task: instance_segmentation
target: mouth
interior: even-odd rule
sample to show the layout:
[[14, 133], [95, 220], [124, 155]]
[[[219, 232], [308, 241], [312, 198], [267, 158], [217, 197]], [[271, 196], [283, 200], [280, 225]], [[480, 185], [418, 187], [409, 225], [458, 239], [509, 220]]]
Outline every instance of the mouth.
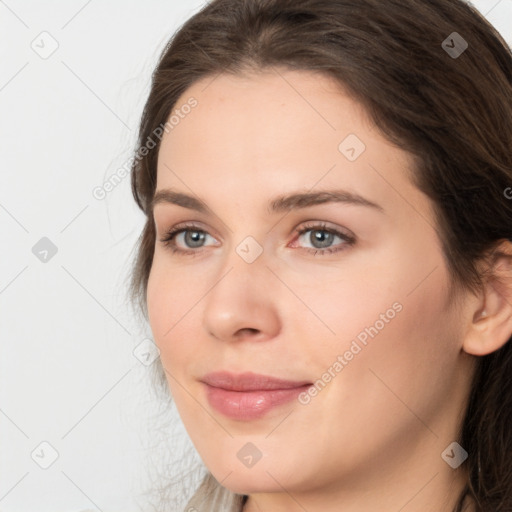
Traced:
[[200, 380], [205, 386], [207, 399], [211, 407], [229, 418], [247, 421], [262, 417], [272, 409], [289, 402], [311, 386], [312, 382], [304, 380], [298, 381], [281, 379], [249, 372], [237, 374], [221, 371], [207, 374]]

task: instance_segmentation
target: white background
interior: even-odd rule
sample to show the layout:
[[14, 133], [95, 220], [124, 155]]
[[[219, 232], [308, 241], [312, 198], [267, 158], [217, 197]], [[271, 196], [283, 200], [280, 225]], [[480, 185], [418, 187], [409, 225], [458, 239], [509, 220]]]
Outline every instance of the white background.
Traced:
[[[152, 510], [153, 497], [143, 493], [152, 486], [153, 464], [164, 460], [162, 438], [170, 447], [169, 475], [185, 470], [184, 457], [192, 448], [172, 407], [170, 424], [166, 426], [154, 414], [160, 402], [152, 393], [149, 369], [134, 356], [133, 349], [151, 335], [149, 328], [134, 316], [126, 298], [126, 285], [134, 255], [133, 249], [145, 220], [131, 196], [128, 176], [103, 200], [95, 199], [91, 192], [127, 161], [134, 147], [139, 120], [147, 95], [152, 70], [163, 46], [178, 27], [204, 4], [204, 0], [124, 1], [73, 0], [65, 2], [0, 0], [0, 144], [0, 229], [1, 239], [0, 278], [0, 512], [65, 512], [91, 510], [106, 512]], [[512, 0], [480, 0], [473, 3], [495, 25], [508, 42], [512, 43]], [[44, 264], [32, 252], [33, 246], [45, 236], [57, 247], [57, 253]], [[35, 52], [49, 51], [57, 43], [59, 48], [46, 59]], [[200, 459], [193, 452], [189, 463], [197, 465]], [[57, 457], [48, 469], [40, 468]]]

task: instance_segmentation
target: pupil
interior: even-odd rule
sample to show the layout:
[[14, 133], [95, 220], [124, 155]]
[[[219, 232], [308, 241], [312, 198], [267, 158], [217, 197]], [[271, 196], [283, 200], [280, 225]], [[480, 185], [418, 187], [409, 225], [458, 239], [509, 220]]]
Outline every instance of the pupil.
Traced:
[[328, 246], [332, 241], [333, 233], [329, 233], [325, 231], [321, 230], [316, 230], [311, 234], [316, 233], [316, 236], [314, 236], [314, 240], [312, 243], [314, 247], [316, 242], [320, 242], [320, 244], [324, 244], [319, 248], [322, 248]]
[[196, 247], [200, 246], [201, 242], [202, 242], [204, 237], [204, 233], [197, 231], [188, 231], [190, 232], [186, 232], [186, 241], [187, 245], [191, 246]]

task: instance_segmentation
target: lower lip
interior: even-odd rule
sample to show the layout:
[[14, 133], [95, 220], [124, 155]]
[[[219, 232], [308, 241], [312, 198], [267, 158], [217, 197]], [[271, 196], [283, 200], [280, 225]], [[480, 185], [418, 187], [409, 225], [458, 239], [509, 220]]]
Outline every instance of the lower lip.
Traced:
[[216, 388], [205, 384], [207, 391], [207, 398], [211, 406], [224, 415], [233, 419], [244, 420], [250, 420], [259, 418], [263, 416], [272, 409], [291, 401], [301, 393], [309, 388], [311, 384], [306, 385], [299, 387], [287, 389], [244, 391], [231, 391], [220, 388]]

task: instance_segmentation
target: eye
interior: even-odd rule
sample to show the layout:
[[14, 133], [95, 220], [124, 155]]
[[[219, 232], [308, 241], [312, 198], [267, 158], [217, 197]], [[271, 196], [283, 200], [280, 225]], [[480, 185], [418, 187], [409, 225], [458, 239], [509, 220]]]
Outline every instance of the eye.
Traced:
[[[315, 255], [319, 254], [321, 255], [332, 254], [343, 250], [348, 246], [354, 245], [355, 241], [355, 236], [349, 232], [345, 233], [337, 229], [327, 227], [326, 223], [313, 223], [305, 225], [301, 228], [296, 230], [297, 239], [305, 238], [307, 242], [311, 243], [312, 247], [304, 247], [306, 251]], [[174, 253], [185, 255], [199, 255], [201, 247], [206, 247], [204, 244], [207, 237], [214, 238], [195, 224], [188, 224], [170, 228], [160, 241]], [[335, 246], [331, 246], [337, 239], [342, 241]], [[309, 232], [309, 236], [304, 236]]]
[[[199, 252], [193, 249], [199, 249], [204, 246], [203, 244], [206, 238], [211, 235], [194, 224], [188, 224], [174, 227], [167, 231], [163, 238], [160, 239], [164, 246], [169, 247], [173, 253], [190, 254], [195, 254]], [[177, 242], [181, 242], [185, 249], [179, 247]]]
[[[319, 254], [321, 255], [332, 254], [343, 250], [348, 246], [354, 245], [355, 241], [355, 236], [351, 234], [342, 232], [339, 230], [329, 227], [324, 223], [310, 225], [312, 224], [306, 225], [296, 231], [299, 234], [298, 239], [303, 238], [313, 246], [309, 248], [306, 247], [307, 251], [315, 255]], [[332, 245], [336, 238], [340, 239], [342, 242], [341, 247], [339, 243], [337, 247]], [[304, 237], [308, 233], [310, 234]]]

